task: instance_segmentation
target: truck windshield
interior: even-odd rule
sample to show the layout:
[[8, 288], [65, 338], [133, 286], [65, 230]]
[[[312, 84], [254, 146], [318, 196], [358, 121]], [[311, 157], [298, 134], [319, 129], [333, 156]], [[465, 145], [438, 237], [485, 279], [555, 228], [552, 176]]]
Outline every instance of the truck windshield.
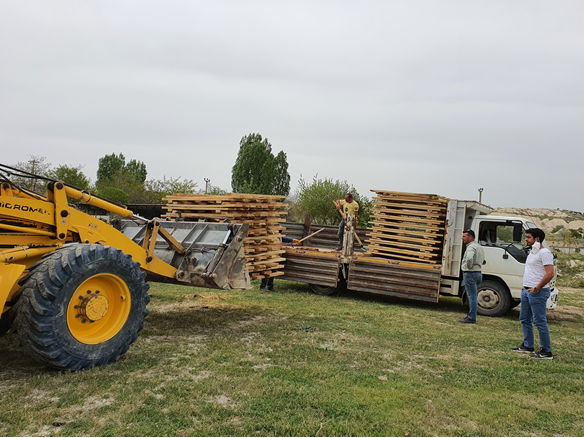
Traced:
[[513, 232], [514, 228], [513, 223], [505, 222], [495, 222], [485, 221], [480, 223], [478, 243], [482, 246], [502, 248], [500, 249], [507, 252], [519, 262], [524, 263], [527, 257], [527, 251], [523, 243], [525, 239], [525, 230], [523, 230], [521, 241], [513, 241]]

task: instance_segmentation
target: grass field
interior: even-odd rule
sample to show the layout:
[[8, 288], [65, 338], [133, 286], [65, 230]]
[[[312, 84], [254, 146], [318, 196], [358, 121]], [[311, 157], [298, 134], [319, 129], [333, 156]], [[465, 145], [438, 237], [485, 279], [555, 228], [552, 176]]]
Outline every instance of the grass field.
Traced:
[[508, 350], [523, 341], [516, 308], [501, 318], [480, 317], [476, 326], [456, 323], [466, 312], [459, 299], [442, 299], [438, 305], [349, 292], [337, 298], [312, 295], [306, 285], [276, 280], [277, 292], [244, 291], [219, 291], [153, 284], [149, 316], [138, 340], [116, 364], [78, 373], [56, 372], [38, 365], [22, 354], [12, 334], [0, 338], [0, 401], [0, 434], [6, 436], [30, 435], [37, 436], [341, 436], [484, 436], [584, 436], [584, 288], [561, 287], [560, 306], [549, 315], [554, 361], [536, 361]]

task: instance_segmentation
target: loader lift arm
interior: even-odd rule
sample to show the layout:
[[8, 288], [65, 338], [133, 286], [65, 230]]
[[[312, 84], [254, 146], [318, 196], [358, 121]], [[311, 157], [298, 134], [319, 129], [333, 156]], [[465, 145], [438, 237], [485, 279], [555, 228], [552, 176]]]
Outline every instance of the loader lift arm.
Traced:
[[[246, 289], [251, 287], [249, 273], [246, 269], [243, 242], [250, 225], [223, 223], [200, 223], [145, 220], [126, 208], [58, 181], [48, 180], [45, 197], [21, 188], [10, 180], [10, 175], [43, 178], [0, 164], [0, 306], [3, 310], [0, 322], [0, 334], [11, 328], [18, 334], [25, 352], [41, 363], [61, 369], [85, 369], [115, 361], [128, 349], [142, 327], [149, 298], [147, 280], [220, 289]], [[69, 197], [122, 216], [122, 230], [118, 229], [69, 205]]]

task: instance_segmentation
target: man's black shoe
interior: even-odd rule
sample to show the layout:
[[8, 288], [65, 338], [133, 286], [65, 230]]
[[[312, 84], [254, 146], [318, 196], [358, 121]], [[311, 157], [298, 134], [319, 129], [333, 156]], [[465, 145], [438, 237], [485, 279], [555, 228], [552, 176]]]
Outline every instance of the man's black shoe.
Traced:
[[259, 290], [261, 291], [265, 291], [263, 292], [267, 291], [266, 287], [262, 286], [260, 286]]
[[543, 359], [552, 360], [553, 358], [552, 352], [546, 352], [542, 349], [539, 349], [541, 350], [537, 353], [533, 354], [530, 355], [531, 358], [536, 359]]
[[273, 288], [269, 289], [268, 290], [268, 291], [273, 292], [277, 292], [277, 290]]
[[520, 353], [534, 353], [534, 348], [529, 348], [524, 346], [524, 344], [520, 345], [522, 346], [511, 348], [511, 352], [512, 351]]
[[476, 324], [476, 320], [472, 320], [467, 317], [464, 318], [459, 320], [458, 322], [468, 324]]
[[340, 246], [334, 249], [337, 251], [341, 251], [342, 250], [342, 246]]

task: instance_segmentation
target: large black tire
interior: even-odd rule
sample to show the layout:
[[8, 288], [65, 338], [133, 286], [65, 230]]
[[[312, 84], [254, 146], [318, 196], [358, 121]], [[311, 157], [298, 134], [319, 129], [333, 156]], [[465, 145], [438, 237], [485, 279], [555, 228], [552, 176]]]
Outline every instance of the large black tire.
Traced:
[[486, 280], [478, 285], [478, 314], [486, 316], [496, 317], [504, 315], [511, 307], [512, 299], [507, 289], [498, 282], [490, 280]]
[[62, 370], [81, 370], [114, 362], [129, 349], [143, 327], [143, 322], [148, 313], [146, 306], [150, 300], [148, 293], [149, 286], [145, 281], [145, 274], [140, 269], [140, 265], [132, 260], [131, 256], [116, 248], [95, 244], [79, 244], [63, 248], [49, 255], [23, 280], [15, 323], [16, 332], [26, 353], [40, 363]]

